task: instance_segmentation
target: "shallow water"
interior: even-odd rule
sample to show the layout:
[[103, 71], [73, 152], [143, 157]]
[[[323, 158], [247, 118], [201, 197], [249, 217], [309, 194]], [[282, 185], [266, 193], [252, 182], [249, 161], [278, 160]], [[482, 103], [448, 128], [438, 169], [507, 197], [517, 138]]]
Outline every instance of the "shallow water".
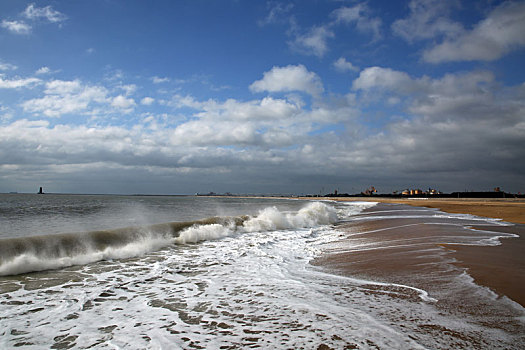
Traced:
[[[490, 247], [501, 244], [502, 239], [514, 240], [517, 235], [504, 231], [513, 225], [499, 220], [482, 218], [469, 215], [444, 213], [435, 209], [421, 208], [399, 205], [380, 204], [342, 223], [336, 228], [346, 233], [345, 239], [328, 243], [323, 246], [324, 255], [315, 262], [329, 271], [349, 277], [392, 283], [402, 283], [424, 290], [435, 300], [428, 319], [402, 313], [389, 316], [393, 323], [403, 328], [427, 348], [500, 348], [521, 349], [525, 343], [524, 309], [521, 305], [503, 296], [499, 296], [488, 288], [475, 284], [465, 267], [460, 266], [448, 244]], [[484, 230], [471, 228], [483, 224]]]
[[[505, 329], [488, 326], [466, 313], [448, 311], [440, 306], [445, 295], [415, 280], [392, 281], [381, 277], [369, 278], [360, 274], [342, 276], [332, 273], [329, 266], [313, 266], [310, 262], [323, 254], [349, 248], [357, 251], [378, 246], [378, 242], [342, 244], [348, 237], [348, 229], [343, 229], [342, 222], [381, 220], [386, 213], [359, 213], [375, 203], [343, 203], [248, 199], [232, 199], [120, 197], [95, 196], [86, 200], [94, 205], [91, 211], [78, 210], [80, 198], [68, 198], [68, 209], [57, 215], [54, 210], [31, 209], [15, 215], [27, 215], [25, 223], [11, 219], [11, 232], [19, 232], [18, 239], [27, 239], [26, 227], [38, 228], [37, 222], [57, 216], [59, 222], [66, 223], [62, 231], [57, 223], [50, 224], [55, 228], [38, 234], [71, 233], [70, 227], [83, 227], [81, 235], [94, 230], [114, 230], [120, 227], [148, 227], [158, 223], [193, 221], [217, 216], [242, 218], [241, 222], [226, 221], [192, 225], [166, 235], [144, 235], [115, 249], [122, 257], [103, 255], [97, 261], [66, 263], [56, 269], [0, 277], [0, 349], [21, 346], [28, 348], [119, 348], [126, 349], [149, 348], [316, 348], [324, 344], [332, 348], [358, 348], [405, 349], [467, 347], [518, 348], [524, 343], [515, 329]], [[499, 303], [487, 289], [473, 286], [467, 275], [453, 275], [455, 284], [473, 287], [488, 304]], [[453, 219], [457, 225], [469, 224], [478, 218], [457, 216]], [[479, 243], [497, 242], [494, 234], [485, 234]], [[516, 317], [523, 316], [523, 310], [509, 303]], [[137, 219], [130, 208], [141, 207], [142, 218]], [[371, 233], [353, 232], [357, 236], [367, 236]], [[60, 197], [52, 204], [60, 209]], [[151, 237], [163, 237], [151, 245]], [[406, 211], [393, 214], [407, 216]], [[518, 328], [521, 322], [513, 321]]]

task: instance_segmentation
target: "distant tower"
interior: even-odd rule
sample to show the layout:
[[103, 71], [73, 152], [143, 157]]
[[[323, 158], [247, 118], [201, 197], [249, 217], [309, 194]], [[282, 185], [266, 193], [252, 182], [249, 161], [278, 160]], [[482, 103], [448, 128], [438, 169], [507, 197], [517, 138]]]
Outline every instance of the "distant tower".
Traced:
[[43, 194], [43, 188], [41, 187], [40, 186], [38, 194]]

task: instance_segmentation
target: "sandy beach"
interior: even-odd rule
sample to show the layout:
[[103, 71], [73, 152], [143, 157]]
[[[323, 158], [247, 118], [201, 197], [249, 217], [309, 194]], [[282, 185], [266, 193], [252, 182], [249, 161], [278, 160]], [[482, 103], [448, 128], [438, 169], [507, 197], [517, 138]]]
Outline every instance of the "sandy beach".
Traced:
[[[337, 198], [338, 201], [374, 201], [387, 204], [391, 203], [414, 207], [436, 208], [444, 212], [467, 214], [498, 219], [515, 224], [510, 226], [474, 226], [474, 229], [515, 234], [521, 237], [500, 238], [501, 245], [493, 246], [475, 246], [460, 244], [434, 244], [454, 259], [449, 263], [466, 270], [476, 283], [489, 288], [500, 296], [504, 295], [525, 307], [525, 255], [525, 201], [510, 199], [395, 199], [374, 197], [372, 198]], [[418, 273], [418, 269], [413, 266], [424, 264], [434, 264], [435, 253], [429, 245], [428, 256], [424, 257], [425, 253], [421, 254], [413, 254], [403, 247], [386, 249], [379, 254], [373, 250], [360, 252], [349, 252], [330, 254], [317, 262], [344, 273], [378, 277], [391, 282], [402, 283], [404, 278]], [[389, 232], [383, 236], [378, 233], [374, 233], [376, 240], [395, 240], [409, 240], [420, 234], [423, 227], [418, 225], [378, 232]], [[345, 228], [348, 232], [383, 230], [386, 224], [374, 222], [353, 224]], [[443, 235], [442, 228], [426, 226], [424, 236], [430, 237]], [[409, 220], [390, 221], [387, 225], [401, 227], [414, 224]], [[461, 230], [457, 232], [451, 227], [451, 234], [462, 235]]]
[[[498, 246], [473, 246], [447, 245], [448, 248], [453, 250], [453, 255], [458, 260], [457, 265], [467, 268], [469, 273], [477, 283], [486, 286], [490, 288], [500, 295], [505, 295], [525, 307], [525, 259], [524, 255], [525, 249], [525, 225], [516, 225], [516, 226], [502, 228], [506, 232], [510, 232], [519, 235], [519, 238], [512, 238], [502, 239], [502, 244]], [[499, 228], [476, 227], [479, 229], [489, 229], [493, 231], [503, 230]]]
[[430, 198], [418, 199], [420, 198], [404, 199], [397, 199], [377, 197], [341, 197], [339, 198], [325, 198], [340, 201], [372, 201], [384, 203], [389, 203], [404, 204], [413, 206], [435, 208], [451, 213], [456, 213], [469, 214], [492, 218], [498, 218], [508, 222], [515, 223], [525, 224], [525, 199], [471, 199], [467, 198], [463, 199], [439, 198], [434, 199]]

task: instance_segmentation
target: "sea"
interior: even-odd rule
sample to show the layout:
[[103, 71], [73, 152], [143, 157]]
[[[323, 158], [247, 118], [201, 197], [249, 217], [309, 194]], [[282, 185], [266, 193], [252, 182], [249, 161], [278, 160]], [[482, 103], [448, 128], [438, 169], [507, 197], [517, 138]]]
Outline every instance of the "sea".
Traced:
[[[504, 239], [513, 239], [514, 234], [471, 229], [476, 225], [503, 227], [512, 225], [501, 221], [460, 214], [447, 214], [437, 210], [367, 202], [346, 202], [269, 198], [36, 194], [0, 194], [0, 349], [244, 349], [251, 348], [274, 349], [525, 349], [525, 310], [521, 305], [474, 282], [467, 269], [456, 266], [452, 257], [441, 244], [498, 245]], [[417, 253], [411, 271], [396, 274], [395, 261], [401, 255], [381, 253], [394, 246]], [[453, 308], [448, 300], [462, 293], [470, 301]], [[409, 235], [401, 238], [389, 234], [389, 227]], [[338, 256], [336, 263], [322, 262], [325, 256]], [[360, 259], [368, 252], [377, 252], [376, 258]], [[440, 229], [439, 240], [429, 229]]]

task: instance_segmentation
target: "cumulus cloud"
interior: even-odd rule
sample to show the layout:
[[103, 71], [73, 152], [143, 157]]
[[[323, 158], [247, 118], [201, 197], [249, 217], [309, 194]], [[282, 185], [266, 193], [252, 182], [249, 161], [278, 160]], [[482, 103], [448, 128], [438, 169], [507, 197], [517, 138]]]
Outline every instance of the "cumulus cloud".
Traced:
[[17, 69], [17, 66], [9, 63], [7, 63], [0, 61], [0, 71], [4, 71], [15, 70]]
[[364, 2], [351, 7], [347, 7], [345, 6], [335, 10], [331, 15], [335, 18], [335, 22], [341, 24], [354, 24], [359, 31], [365, 33], [369, 33], [373, 35], [374, 40], [377, 40], [381, 38], [381, 31], [382, 21], [380, 18], [371, 16], [369, 7]]
[[[319, 183], [355, 183], [357, 193], [370, 184], [370, 174], [375, 174], [374, 185], [385, 191], [411, 186], [436, 186], [443, 190], [458, 189], [450, 183], [468, 183], [476, 187], [504, 180], [516, 186], [525, 168], [521, 161], [525, 155], [522, 145], [525, 139], [525, 90], [523, 86], [503, 87], [492, 73], [484, 71], [445, 74], [439, 77], [415, 76], [391, 68], [374, 66], [363, 69], [352, 83], [352, 92], [346, 95], [317, 96], [315, 103], [307, 107], [290, 93], [284, 97], [266, 96], [246, 101], [231, 98], [199, 100], [189, 95], [176, 95], [161, 107], [175, 110], [177, 118], [148, 112], [138, 118], [127, 118], [127, 125], [112, 125], [110, 117], [100, 125], [93, 118], [67, 125], [59, 120], [34, 120], [36, 116], [15, 120], [5, 116], [0, 124], [0, 164], [3, 184], [17, 183], [21, 178], [37, 171], [40, 179], [55, 179], [61, 174], [72, 183], [86, 174], [100, 174], [100, 179], [112, 180], [113, 187], [123, 182], [119, 174], [125, 172], [129, 179], [153, 179], [159, 193], [184, 181], [195, 186], [191, 191], [202, 191], [212, 172], [216, 182], [233, 186], [223, 191], [242, 191], [242, 186], [254, 192], [253, 182], [261, 184], [262, 191], [318, 191]], [[109, 89], [99, 85], [90, 85], [78, 80], [51, 80], [41, 85], [42, 96], [22, 103], [23, 111], [51, 118], [67, 114], [82, 115], [106, 115], [133, 110], [138, 102], [122, 92], [122, 84]], [[320, 77], [300, 65], [272, 68], [250, 87], [255, 92], [323, 92]], [[365, 120], [374, 116], [367, 110], [371, 101], [375, 109], [394, 104], [400, 115], [387, 115], [372, 127]], [[154, 97], [145, 97], [139, 102], [144, 106], [154, 102]], [[189, 187], [180, 185], [174, 192], [187, 193]], [[494, 168], [506, 170], [494, 173]], [[221, 191], [215, 187], [208, 190]]]
[[82, 83], [78, 80], [68, 81], [58, 80], [54, 80], [47, 83], [46, 84], [45, 94], [55, 94], [60, 95], [73, 94], [79, 92], [82, 88]]
[[166, 77], [161, 77], [155, 76], [151, 78], [152, 82], [155, 84], [165, 83], [170, 81], [170, 79]]
[[344, 57], [341, 57], [333, 63], [334, 67], [338, 70], [342, 72], [355, 71], [359, 71], [359, 68], [351, 63], [352, 62], [347, 61]]
[[101, 86], [89, 86], [83, 85], [79, 80], [70, 81], [54, 80], [46, 83], [45, 96], [41, 98], [30, 99], [22, 103], [23, 111], [34, 113], [41, 113], [46, 116], [51, 117], [59, 117], [64, 114], [77, 113], [86, 114], [90, 113], [90, 106], [97, 104], [101, 104], [108, 103], [108, 90]]
[[354, 90], [368, 90], [374, 88], [383, 88], [390, 89], [401, 88], [404, 90], [413, 90], [415, 86], [413, 81], [407, 73], [394, 70], [389, 68], [375, 67], [369, 67], [360, 72], [359, 77], [353, 81], [352, 86]]
[[463, 29], [460, 24], [451, 20], [448, 17], [452, 8], [459, 6], [459, 3], [455, 2], [438, 0], [412, 0], [409, 4], [410, 13], [407, 18], [396, 20], [392, 25], [392, 29], [395, 34], [410, 42], [423, 39], [430, 39], [439, 36], [452, 37], [462, 33]]
[[136, 104], [133, 98], [128, 98], [122, 95], [117, 95], [119, 96], [114, 97], [111, 102], [111, 106], [115, 107], [127, 113], [130, 113], [133, 109]]
[[29, 4], [23, 13], [23, 16], [31, 20], [46, 20], [52, 23], [56, 23], [64, 21], [67, 19], [67, 16], [60, 12], [55, 10], [50, 6], [48, 6], [41, 8], [36, 7], [35, 4]]
[[[67, 16], [55, 10], [50, 6], [48, 6], [41, 8], [36, 7], [35, 4], [31, 4], [26, 7], [26, 9], [22, 12], [22, 16], [29, 20], [33, 22], [38, 20], [43, 21], [47, 21], [53, 23], [59, 23], [66, 20]], [[1, 27], [6, 29], [11, 32], [15, 34], [27, 35], [31, 33], [32, 29], [32, 26], [23, 21], [17, 20], [2, 20]]]
[[398, 104], [405, 97], [408, 111], [416, 115], [435, 118], [472, 119], [489, 119], [500, 113], [493, 109], [501, 104], [496, 102], [494, 94], [488, 92], [496, 88], [494, 75], [490, 72], [484, 71], [476, 71], [458, 74], [447, 74], [439, 79], [432, 79], [426, 76], [415, 78], [410, 76], [406, 73], [388, 68], [376, 67], [371, 67], [363, 70], [358, 78], [354, 80], [352, 88], [365, 93], [372, 91], [377, 98], [383, 100], [384, 96], [377, 94], [377, 90], [381, 90], [391, 97]]
[[305, 66], [301, 65], [289, 65], [284, 67], [278, 67], [274, 66], [271, 70], [264, 73], [263, 75], [263, 79], [256, 81], [250, 85], [250, 90], [254, 92], [261, 92], [265, 91], [272, 92], [283, 92], [298, 91], [307, 93], [313, 96], [321, 94], [324, 90], [321, 80], [316, 74], [307, 70]]
[[120, 85], [119, 88], [125, 91], [127, 97], [128, 96], [132, 94], [137, 90], [137, 86], [134, 84], [123, 84], [125, 85]]
[[478, 23], [472, 30], [463, 32], [459, 36], [447, 39], [433, 48], [426, 50], [423, 55], [423, 59], [428, 62], [435, 63], [454, 61], [471, 61], [475, 60], [488, 61], [496, 60], [513, 50], [518, 49], [525, 46], [525, 8], [525, 2], [505, 2], [493, 10], [486, 18]]
[[304, 34], [300, 34], [296, 35], [294, 41], [290, 42], [292, 48], [303, 53], [315, 55], [321, 58], [328, 51], [328, 47], [327, 40], [334, 37], [334, 33], [326, 26], [319, 26], [311, 28], [308, 32]]
[[290, 11], [294, 6], [294, 5], [290, 3], [285, 5], [281, 3], [268, 3], [269, 10], [267, 16], [263, 20], [257, 21], [260, 26], [281, 22], [286, 22], [287, 20], [285, 17]]
[[374, 142], [370, 138], [363, 142], [377, 153], [380, 149], [388, 154], [388, 147], [395, 152], [394, 159], [405, 164], [419, 164], [413, 170], [428, 172], [440, 171], [451, 176], [465, 175], [460, 169], [470, 168], [481, 174], [487, 174], [495, 167], [508, 167], [508, 159], [514, 159], [517, 163], [519, 158], [524, 156], [524, 151], [516, 145], [525, 140], [525, 121], [523, 115], [525, 104], [522, 99], [525, 94], [519, 87], [513, 88], [512, 93], [496, 84], [493, 73], [480, 71], [457, 74], [449, 74], [437, 79], [426, 77], [412, 78], [406, 73], [385, 68], [373, 67], [364, 70], [354, 82], [353, 87], [364, 92], [380, 89], [388, 96], [399, 98], [410, 118], [387, 122], [387, 126]]
[[16, 89], [26, 87], [31, 87], [41, 82], [41, 80], [37, 78], [27, 78], [9, 79], [5, 79], [1, 74], [0, 76], [0, 89]]
[[42, 75], [49, 74], [51, 71], [49, 67], [44, 66], [40, 68], [35, 72], [35, 74], [40, 75]]
[[142, 105], [146, 105], [147, 106], [152, 105], [155, 101], [155, 99], [151, 97], [146, 97], [142, 98], [140, 102]]
[[[107, 169], [109, 178], [113, 169], [127, 168], [131, 171], [141, 171], [148, 167], [162, 175], [176, 171], [194, 177], [203, 171], [231, 172], [233, 168], [246, 176], [266, 176], [264, 172], [301, 157], [293, 150], [290, 157], [282, 148], [300, 145], [308, 138], [308, 134], [340, 119], [345, 113], [338, 112], [337, 108], [329, 109], [322, 107], [307, 112], [291, 101], [269, 97], [250, 101], [239, 101], [235, 99], [198, 101], [190, 97], [178, 97], [180, 109], [189, 103], [196, 109], [189, 119], [174, 126], [164, 124], [161, 116], [149, 115], [146, 122], [126, 127], [122, 126], [80, 125], [52, 124], [48, 121], [18, 120], [6, 125], [0, 125], [0, 166], [16, 166], [19, 170], [35, 166], [36, 157], [39, 169], [51, 169], [56, 174], [80, 169], [84, 172], [103, 167]], [[55, 81], [46, 88], [48, 96], [75, 96], [83, 93], [86, 87], [77, 81]], [[316, 152], [310, 150], [310, 158]], [[235, 182], [239, 183], [240, 178], [235, 178]], [[150, 124], [157, 124], [151, 129]]]
[[26, 23], [21, 21], [13, 21], [3, 20], [1, 24], [1, 27], [6, 29], [15, 34], [19, 34], [26, 35], [31, 33], [31, 31], [32, 27]]
[[[187, 179], [198, 192], [207, 182], [205, 174], [212, 172], [217, 183], [231, 183], [233, 187], [224, 190], [241, 191], [242, 186], [253, 191], [252, 183], [275, 183], [275, 173], [279, 173], [279, 185], [262, 190], [317, 191], [320, 182], [347, 183], [351, 177], [356, 193], [369, 184], [371, 174], [375, 174], [374, 184], [386, 191], [409, 186], [436, 186], [443, 190], [458, 189], [453, 183], [468, 183], [474, 186], [485, 186], [489, 183], [501, 181], [516, 185], [525, 169], [521, 161], [525, 155], [522, 145], [525, 138], [525, 90], [521, 87], [503, 88], [491, 73], [481, 71], [447, 75], [437, 78], [411, 76], [404, 72], [382, 67], [371, 67], [363, 70], [353, 85], [355, 93], [336, 99], [332, 96], [319, 102], [310, 111], [289, 99], [268, 97], [247, 101], [233, 99], [200, 101], [190, 96], [175, 96], [170, 106], [177, 109], [191, 107], [193, 111], [175, 125], [167, 124], [161, 116], [149, 114], [146, 123], [142, 120], [129, 126], [52, 124], [48, 121], [18, 120], [0, 125], [0, 153], [3, 181], [14, 181], [36, 166], [44, 176], [47, 170], [51, 179], [62, 173], [68, 178], [105, 169], [105, 179], [115, 178], [114, 186], [124, 169], [129, 179], [149, 177], [162, 192], [177, 182], [165, 179]], [[384, 120], [385, 125], [378, 131], [358, 121], [368, 116], [360, 94], [379, 90], [385, 94], [373, 104], [389, 103], [394, 99], [403, 107], [406, 116]], [[78, 81], [53, 81], [46, 84], [46, 96], [81, 96], [89, 87]], [[123, 94], [112, 98], [107, 90], [102, 96], [106, 104], [119, 100], [125, 102]], [[182, 186], [174, 192], [186, 193], [188, 186]], [[506, 169], [497, 173], [492, 169]]]

